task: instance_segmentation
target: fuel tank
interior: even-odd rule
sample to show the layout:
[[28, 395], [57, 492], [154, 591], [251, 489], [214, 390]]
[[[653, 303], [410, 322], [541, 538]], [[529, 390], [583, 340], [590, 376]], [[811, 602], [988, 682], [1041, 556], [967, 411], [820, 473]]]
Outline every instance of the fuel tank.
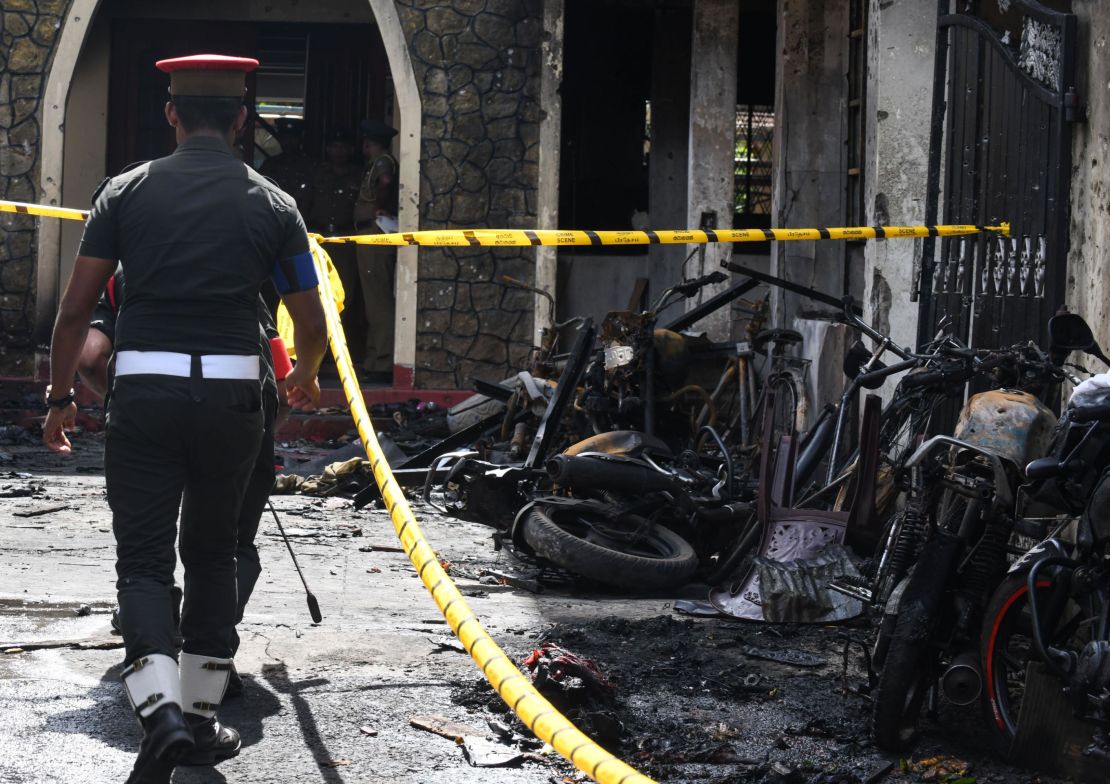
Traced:
[[1034, 396], [1021, 390], [1003, 389], [979, 393], [970, 398], [962, 410], [954, 434], [955, 438], [997, 455], [1013, 463], [1023, 471], [1028, 462], [1048, 453], [1057, 419], [1050, 409]]

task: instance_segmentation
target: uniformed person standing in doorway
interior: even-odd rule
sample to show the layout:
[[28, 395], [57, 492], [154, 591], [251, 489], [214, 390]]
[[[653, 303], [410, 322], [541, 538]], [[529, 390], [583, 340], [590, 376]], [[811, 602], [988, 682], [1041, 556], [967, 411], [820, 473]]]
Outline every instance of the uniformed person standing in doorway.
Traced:
[[303, 121], [296, 118], [280, 117], [273, 122], [281, 152], [265, 160], [259, 169], [260, 173], [271, 179], [283, 190], [294, 198], [302, 215], [307, 215], [311, 209], [313, 194], [313, 175], [318, 164], [303, 152]]
[[[259, 450], [263, 421], [257, 296], [264, 281], [272, 278], [295, 323], [298, 364], [287, 378], [289, 402], [296, 407], [311, 407], [320, 396], [316, 374], [325, 349], [326, 327], [306, 232], [293, 199], [233, 156], [232, 144], [246, 123], [245, 74], [258, 66], [252, 59], [202, 55], [158, 62], [158, 68], [170, 74], [170, 99], [164, 111], [179, 143], [174, 154], [139, 166], [106, 182], [96, 196], [55, 325], [43, 440], [55, 452], [71, 450], [63, 429], [76, 419], [71, 386], [95, 302], [119, 261], [127, 278], [127, 295], [119, 315], [115, 339], [115, 378], [108, 409], [105, 460], [106, 485], [116, 541], [120, 622], [126, 650], [123, 684], [145, 733], [129, 784], [169, 782], [174, 764], [211, 764], [239, 753], [239, 734], [216, 719], [231, 669], [235, 619], [237, 520], [246, 483]], [[185, 571], [181, 655], [177, 660], [171, 598], [179, 508], [181, 513], [179, 551]]]
[[[392, 381], [394, 337], [394, 323], [395, 249], [388, 246], [357, 245], [356, 250], [367, 331], [362, 366], [367, 381], [386, 382]], [[360, 233], [385, 233], [381, 225], [383, 217], [396, 222], [398, 208], [398, 163], [389, 153], [390, 142], [398, 130], [380, 122], [367, 119], [361, 126], [363, 152], [367, 166], [354, 208], [355, 230]]]
[[[324, 163], [317, 163], [312, 173], [311, 208], [304, 214], [310, 231], [326, 236], [339, 236], [353, 233], [354, 222], [353, 215], [361, 180], [361, 168], [355, 157], [354, 136], [350, 130], [337, 129], [326, 135]], [[327, 250], [347, 296], [356, 291], [358, 284], [355, 249], [351, 244], [329, 244]], [[348, 337], [361, 335], [363, 325], [354, 322], [355, 308], [345, 308], [341, 315], [344, 330]]]

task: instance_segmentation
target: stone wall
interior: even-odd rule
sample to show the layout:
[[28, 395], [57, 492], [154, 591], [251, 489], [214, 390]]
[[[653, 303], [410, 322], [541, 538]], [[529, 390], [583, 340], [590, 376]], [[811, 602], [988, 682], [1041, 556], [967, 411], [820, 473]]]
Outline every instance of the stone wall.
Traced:
[[[0, 18], [0, 199], [36, 202], [39, 173], [40, 104], [51, 56], [69, 0], [3, 0]], [[27, 376], [32, 372], [34, 346], [32, 339], [36, 245], [36, 218], [0, 212], [0, 376]]]
[[[534, 0], [396, 0], [397, 9], [408, 40], [416, 77], [422, 91], [421, 228], [530, 228], [536, 226], [540, 119], [542, 114], [539, 102], [543, 2]], [[415, 375], [417, 386], [429, 388], [466, 387], [472, 377], [497, 381], [521, 366], [532, 344], [533, 294], [503, 285], [503, 274], [532, 283], [536, 252], [526, 248], [422, 248], [420, 252]]]
[[[1110, 64], [1110, 17], [1102, 0], [1074, 0], [1072, 10], [1078, 16], [1079, 44], [1077, 91], [1087, 110], [1087, 120], [1073, 125], [1070, 243], [1066, 304], [1087, 319], [1104, 349], [1110, 344], [1110, 307], [1107, 300], [1110, 290], [1109, 264], [1110, 254], [1110, 86], [1106, 77]], [[1095, 369], [1102, 370], [1100, 363], [1092, 363]]]

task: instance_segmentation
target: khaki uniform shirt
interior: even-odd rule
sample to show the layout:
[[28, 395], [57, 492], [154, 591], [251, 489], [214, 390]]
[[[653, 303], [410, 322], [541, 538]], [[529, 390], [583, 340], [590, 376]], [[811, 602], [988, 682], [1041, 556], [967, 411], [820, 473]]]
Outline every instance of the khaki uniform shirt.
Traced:
[[284, 191], [293, 197], [302, 215], [310, 211], [313, 194], [313, 172], [319, 165], [302, 153], [283, 153], [267, 159], [258, 170], [261, 174], [271, 179]]
[[[365, 227], [365, 224], [372, 224], [379, 210], [385, 211], [389, 215], [396, 216], [397, 212], [396, 193], [398, 164], [389, 153], [384, 153], [369, 164], [362, 180], [354, 210], [355, 227]], [[378, 204], [379, 182], [384, 175], [392, 179], [390, 203]]]
[[354, 228], [353, 209], [359, 192], [360, 176], [357, 167], [351, 166], [346, 172], [336, 173], [328, 164], [319, 164], [314, 172], [312, 192], [312, 203], [306, 218], [306, 222], [310, 230], [326, 234], [335, 234], [347, 232]]

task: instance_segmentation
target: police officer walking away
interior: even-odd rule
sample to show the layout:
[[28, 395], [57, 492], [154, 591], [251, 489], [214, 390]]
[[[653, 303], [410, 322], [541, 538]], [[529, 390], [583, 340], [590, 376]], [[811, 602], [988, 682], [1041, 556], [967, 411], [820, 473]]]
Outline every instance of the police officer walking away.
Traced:
[[[310, 408], [320, 397], [316, 375], [326, 345], [326, 327], [305, 228], [292, 198], [236, 158], [231, 145], [246, 122], [245, 74], [258, 66], [254, 59], [201, 55], [158, 62], [170, 76], [170, 99], [164, 111], [179, 143], [175, 152], [106, 181], [96, 195], [71, 277], [60, 305], [52, 343], [44, 443], [57, 452], [71, 451], [64, 429], [76, 420], [71, 385], [94, 305], [119, 261], [127, 278], [127, 295], [120, 312], [115, 339], [115, 379], [108, 408], [104, 470], [117, 547], [117, 589], [126, 655], [121, 679], [145, 733], [129, 784], [169, 782], [174, 764], [211, 764], [239, 753], [240, 736], [215, 718], [231, 673], [236, 615], [236, 565], [237, 521], [246, 483], [259, 450], [263, 424], [257, 296], [264, 281], [272, 278], [295, 324], [298, 363], [286, 380], [291, 405]], [[181, 515], [179, 549], [185, 571], [180, 656], [177, 660], [171, 597], [179, 507]]]

